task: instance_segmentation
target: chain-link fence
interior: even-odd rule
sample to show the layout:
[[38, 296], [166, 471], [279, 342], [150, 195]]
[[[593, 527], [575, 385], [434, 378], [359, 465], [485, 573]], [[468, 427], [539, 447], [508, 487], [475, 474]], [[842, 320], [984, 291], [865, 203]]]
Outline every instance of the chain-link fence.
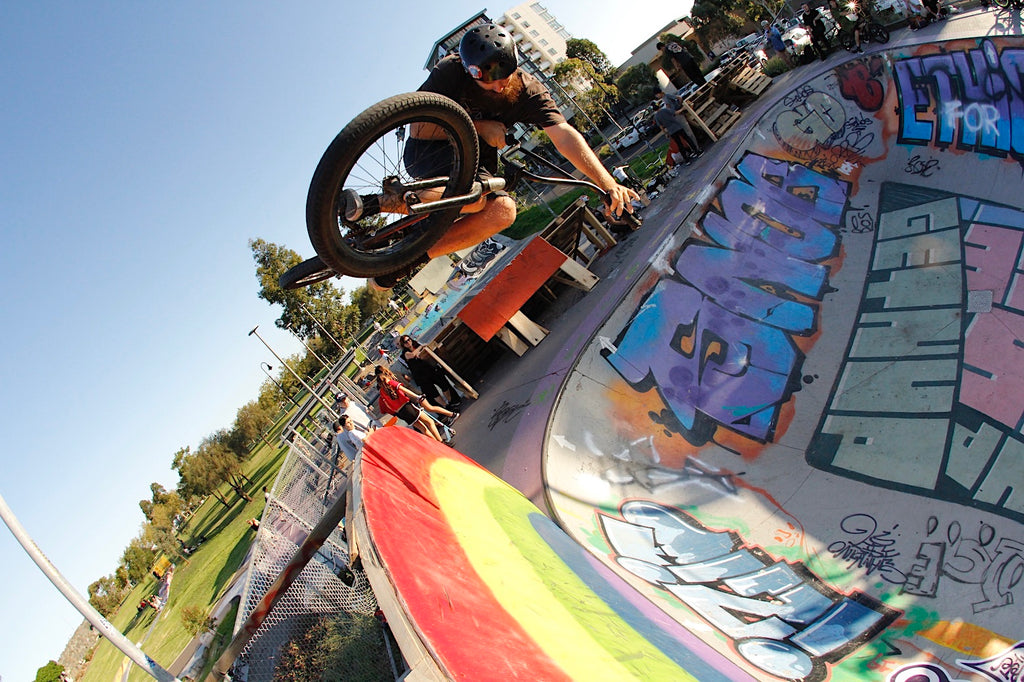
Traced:
[[[330, 679], [363, 680], [396, 679], [403, 665], [391, 657], [398, 654], [385, 627], [376, 619], [377, 604], [364, 572], [350, 569], [344, 528], [336, 528], [271, 610], [236, 662], [231, 678], [250, 681], [306, 679], [313, 670], [326, 671]], [[311, 443], [296, 432], [288, 455], [271, 490], [254, 545], [247, 584], [242, 595], [236, 629], [249, 617], [309, 533], [346, 488], [347, 475], [330, 460], [322, 442]]]

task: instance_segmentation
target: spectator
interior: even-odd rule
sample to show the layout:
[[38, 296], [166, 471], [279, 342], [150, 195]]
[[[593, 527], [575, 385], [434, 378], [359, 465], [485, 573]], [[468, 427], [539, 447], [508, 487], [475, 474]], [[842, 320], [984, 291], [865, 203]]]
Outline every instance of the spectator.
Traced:
[[444, 392], [445, 406], [451, 410], [457, 411], [461, 405], [461, 398], [453, 386], [444, 370], [432, 360], [420, 343], [407, 335], [400, 335], [398, 343], [401, 360], [408, 369], [412, 379], [428, 400], [435, 404], [439, 404], [440, 393]]
[[[334, 434], [335, 452], [343, 454], [349, 463], [354, 462], [355, 458], [362, 449], [364, 439], [367, 431], [357, 429], [353, 419], [344, 413], [334, 425], [335, 436]], [[371, 432], [377, 428], [371, 426], [369, 430]]]
[[[379, 408], [382, 413], [395, 415], [420, 432], [440, 442], [444, 442], [433, 419], [422, 412], [425, 410], [443, 415], [454, 421], [456, 414], [447, 410], [431, 405], [426, 399], [418, 395], [400, 383], [391, 371], [382, 365], [377, 365], [375, 369], [376, 379], [380, 395], [379, 400]], [[416, 400], [418, 406], [413, 404], [412, 400]]]
[[686, 48], [678, 42], [671, 41], [668, 43], [658, 42], [656, 48], [663, 53], [663, 64], [666, 57], [686, 74], [691, 81], [699, 86], [705, 84], [706, 80], [697, 62]]
[[704, 151], [698, 144], [694, 134], [682, 111], [672, 109], [665, 100], [664, 93], [660, 92], [657, 94], [660, 105], [654, 116], [654, 121], [665, 133], [670, 139], [675, 140], [685, 158], [684, 163], [700, 156]]
[[346, 415], [350, 417], [357, 429], [365, 433], [373, 429], [381, 426], [380, 422], [375, 419], [371, 418], [364, 408], [354, 401], [353, 402], [346, 392], [341, 392], [336, 395], [335, 404], [335, 410], [340, 416]]
[[774, 52], [774, 56], [778, 56], [785, 62], [787, 66], [792, 67], [791, 59], [786, 47], [780, 31], [776, 24], [769, 24], [766, 20], [762, 20], [761, 24], [767, 44]]
[[803, 15], [802, 13], [801, 23], [809, 33], [813, 49], [822, 61], [826, 60], [828, 52], [828, 42], [825, 36], [826, 31], [823, 19], [821, 17], [819, 8], [815, 7], [811, 7], [806, 2], [802, 4]]

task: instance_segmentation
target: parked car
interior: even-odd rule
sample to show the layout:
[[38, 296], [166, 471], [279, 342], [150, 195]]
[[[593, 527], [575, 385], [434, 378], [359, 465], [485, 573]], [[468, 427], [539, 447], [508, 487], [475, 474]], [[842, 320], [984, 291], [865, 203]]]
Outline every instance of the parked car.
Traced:
[[788, 51], [794, 54], [800, 54], [811, 42], [810, 36], [807, 30], [801, 26], [797, 25], [783, 33], [782, 37]]
[[631, 126], [616, 133], [610, 140], [612, 148], [616, 150], [622, 151], [635, 144], [639, 143], [640, 139], [640, 134], [638, 130]]
[[631, 120], [632, 125], [644, 139], [657, 133], [658, 128], [653, 119], [655, 107], [649, 105], [634, 114]]

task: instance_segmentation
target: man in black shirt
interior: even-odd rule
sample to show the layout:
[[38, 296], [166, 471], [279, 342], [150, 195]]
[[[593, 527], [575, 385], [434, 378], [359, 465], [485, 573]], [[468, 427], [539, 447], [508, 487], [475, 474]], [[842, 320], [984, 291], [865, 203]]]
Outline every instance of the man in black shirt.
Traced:
[[[518, 67], [518, 55], [512, 36], [503, 28], [494, 24], [484, 24], [470, 29], [462, 39], [458, 54], [445, 57], [434, 68], [419, 90], [438, 93], [454, 100], [468, 112], [480, 139], [480, 170], [484, 175], [497, 173], [498, 150], [504, 146], [508, 127], [517, 122], [537, 125], [544, 130], [556, 148], [573, 166], [610, 195], [612, 213], [632, 212], [632, 201], [639, 199], [636, 192], [619, 184], [604, 167], [579, 132], [566, 121], [547, 90], [538, 80]], [[473, 204], [462, 209], [463, 214], [428, 252], [427, 257], [407, 268], [372, 280], [380, 288], [389, 288], [411, 270], [427, 260], [473, 246], [510, 226], [516, 218], [515, 202], [505, 191], [491, 193]], [[413, 128], [406, 152], [407, 168], [416, 146], [432, 144], [429, 130]], [[430, 169], [408, 168], [413, 175], [422, 176], [430, 175]], [[345, 197], [354, 201], [359, 197]]]

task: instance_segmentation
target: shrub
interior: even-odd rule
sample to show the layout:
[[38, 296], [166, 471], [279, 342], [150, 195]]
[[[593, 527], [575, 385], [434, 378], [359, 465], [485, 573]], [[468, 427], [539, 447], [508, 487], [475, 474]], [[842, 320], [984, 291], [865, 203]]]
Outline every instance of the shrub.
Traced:
[[764, 74], [770, 77], [774, 77], [790, 70], [790, 67], [781, 56], [775, 56], [768, 60], [763, 68]]
[[213, 629], [215, 622], [209, 615], [207, 611], [196, 605], [191, 605], [183, 608], [181, 612], [181, 619], [184, 629], [193, 636], [195, 636], [207, 630]]

